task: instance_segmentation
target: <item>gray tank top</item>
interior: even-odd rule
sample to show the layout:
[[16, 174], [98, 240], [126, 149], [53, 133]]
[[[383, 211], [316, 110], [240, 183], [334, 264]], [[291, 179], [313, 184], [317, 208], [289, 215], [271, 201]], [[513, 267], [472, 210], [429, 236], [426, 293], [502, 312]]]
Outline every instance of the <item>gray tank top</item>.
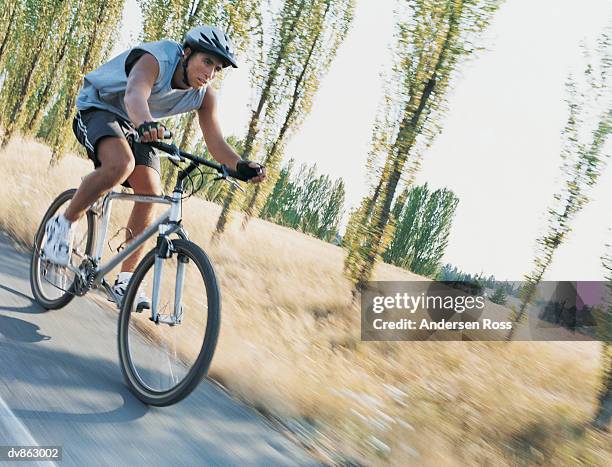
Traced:
[[124, 102], [124, 98], [128, 75], [136, 61], [145, 53], [149, 53], [155, 57], [159, 64], [159, 74], [154, 84], [148, 103], [152, 117], [157, 119], [188, 112], [200, 108], [206, 91], [206, 87], [199, 90], [193, 88], [187, 89], [172, 89], [171, 84], [172, 77], [182, 54], [182, 48], [177, 42], [164, 40], [142, 44], [119, 55], [88, 74], [84, 78], [84, 84], [77, 98], [76, 106], [79, 111], [94, 107], [112, 112], [129, 121]]

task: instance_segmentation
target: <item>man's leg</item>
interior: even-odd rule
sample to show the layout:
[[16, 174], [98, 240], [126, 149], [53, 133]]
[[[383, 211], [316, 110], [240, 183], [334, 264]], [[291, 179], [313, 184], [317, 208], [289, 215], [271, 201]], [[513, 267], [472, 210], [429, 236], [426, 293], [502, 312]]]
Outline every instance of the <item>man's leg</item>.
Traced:
[[[160, 175], [155, 169], [144, 165], [137, 165], [128, 179], [129, 184], [133, 189], [135, 194], [146, 195], [162, 195]], [[155, 211], [155, 204], [151, 203], [134, 203], [133, 208], [128, 223], [128, 236], [130, 231], [135, 237], [141, 233], [151, 224], [154, 219]], [[144, 245], [139, 248], [127, 259], [122, 263], [121, 272], [133, 272], [142, 257]]]
[[128, 143], [124, 138], [114, 137], [107, 137], [100, 140], [97, 146], [97, 156], [101, 164], [96, 170], [84, 178], [70, 204], [64, 214], [65, 218], [71, 222], [77, 221], [93, 203], [115, 186], [125, 181], [133, 171], [135, 166], [134, 157]]

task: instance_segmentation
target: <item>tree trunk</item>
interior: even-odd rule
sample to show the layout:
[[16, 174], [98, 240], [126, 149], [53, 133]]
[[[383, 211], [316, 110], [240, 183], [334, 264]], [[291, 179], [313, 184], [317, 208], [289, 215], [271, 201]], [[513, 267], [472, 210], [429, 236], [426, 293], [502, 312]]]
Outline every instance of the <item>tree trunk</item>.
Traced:
[[602, 352], [602, 365], [604, 372], [602, 384], [598, 399], [598, 405], [595, 416], [591, 424], [596, 428], [602, 431], [609, 431], [612, 417], [612, 343], [608, 342], [604, 342]]
[[213, 238], [224, 232], [227, 225], [231, 218], [231, 211], [237, 203], [237, 189], [232, 185], [225, 196], [224, 201], [220, 215], [219, 215], [215, 229], [215, 233]]
[[1, 43], [0, 44], [0, 63], [2, 62], [2, 58], [6, 48], [11, 31], [16, 22], [14, 21], [16, 13], [18, 9], [18, 5], [17, 2], [14, 2], [14, 7], [11, 12], [8, 22], [7, 28]]
[[179, 147], [187, 151], [188, 151], [192, 139], [195, 132], [195, 125], [194, 127], [196, 112], [191, 112], [185, 117], [186, 120]]

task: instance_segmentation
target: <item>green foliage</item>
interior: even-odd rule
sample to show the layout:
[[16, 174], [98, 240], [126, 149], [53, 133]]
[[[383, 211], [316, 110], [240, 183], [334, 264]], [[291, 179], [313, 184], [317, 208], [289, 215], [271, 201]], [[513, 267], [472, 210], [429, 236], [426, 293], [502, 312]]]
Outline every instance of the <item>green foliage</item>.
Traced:
[[101, 1], [97, 0], [19, 0], [3, 11], [0, 23], [0, 73], [4, 78], [0, 92], [0, 116], [4, 132], [2, 144], [6, 144], [16, 131], [42, 135], [53, 149], [53, 160], [57, 161], [67, 143], [76, 97], [84, 75], [100, 64], [111, 49], [116, 36], [124, 0]]
[[335, 239], [338, 232], [338, 225], [342, 217], [345, 192], [343, 180], [339, 179], [334, 182], [326, 175], [317, 175], [316, 165], [308, 167], [303, 163], [298, 169], [297, 173], [293, 174], [293, 159], [288, 164], [282, 168], [276, 183], [261, 212], [261, 217], [281, 225], [293, 228], [321, 239], [330, 242]]
[[417, 274], [435, 277], [440, 267], [440, 261], [444, 254], [455, 210], [459, 200], [449, 189], [439, 189], [431, 192], [426, 184], [407, 189], [400, 196], [394, 208], [395, 229], [393, 237], [383, 256], [383, 261], [408, 269]]
[[259, 10], [261, 0], [137, 0], [143, 12], [143, 32], [141, 37], [142, 41], [152, 41], [164, 39], [171, 39], [181, 43], [186, 32], [193, 27], [200, 24], [211, 24], [220, 27], [232, 37], [236, 51], [243, 51], [249, 43], [249, 33], [254, 24], [258, 24]]
[[506, 288], [502, 285], [501, 285], [496, 288], [494, 294], [488, 299], [492, 302], [500, 305], [504, 305], [506, 303], [507, 299], [507, 293]]
[[287, 139], [297, 130], [310, 110], [313, 98], [318, 88], [321, 79], [329, 68], [339, 46], [345, 37], [353, 17], [353, 0], [319, 0], [312, 3], [307, 15], [303, 17], [308, 28], [303, 28], [304, 34], [298, 34], [294, 43], [294, 53], [287, 57], [285, 68], [286, 103], [278, 108], [283, 119], [277, 134], [273, 128], [268, 132], [274, 138], [268, 145], [263, 161], [267, 168], [268, 177], [265, 182], [254, 187], [247, 198], [245, 208], [245, 221], [257, 213], [275, 182]]
[[7, 6], [0, 9], [0, 70], [2, 70], [3, 66], [9, 55], [8, 51], [10, 50], [15, 43], [16, 30], [25, 4], [24, 0], [14, 0], [9, 2]]
[[516, 282], [502, 281], [497, 280], [493, 275], [485, 276], [482, 272], [478, 274], [465, 273], [455, 266], [446, 263], [439, 271], [434, 280], [445, 282], [454, 282], [471, 284], [480, 289], [494, 289], [503, 288], [506, 298], [509, 294], [517, 298], [521, 290], [521, 283]]
[[[446, 93], [460, 61], [476, 50], [475, 41], [491, 19], [501, 2], [493, 0], [405, 0], [400, 3], [394, 49], [395, 63], [391, 77], [387, 83], [385, 97], [373, 131], [373, 143], [368, 163], [370, 170], [378, 175], [378, 180], [358, 211], [349, 231], [348, 252], [345, 262], [345, 272], [358, 292], [370, 278], [375, 264], [386, 249], [394, 230], [391, 207], [401, 180], [409, 187], [420, 164], [421, 153], [440, 131], [441, 119], [445, 109]], [[411, 160], [406, 168], [410, 156]]]

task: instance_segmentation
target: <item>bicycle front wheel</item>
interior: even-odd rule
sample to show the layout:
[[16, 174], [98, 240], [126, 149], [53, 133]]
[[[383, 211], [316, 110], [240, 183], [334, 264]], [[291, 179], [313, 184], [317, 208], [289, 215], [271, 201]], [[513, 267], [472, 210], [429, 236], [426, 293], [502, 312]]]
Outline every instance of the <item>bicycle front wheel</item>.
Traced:
[[[208, 371], [215, 351], [220, 325], [220, 296], [214, 270], [207, 256], [199, 246], [187, 240], [172, 240], [171, 257], [165, 259], [157, 258], [156, 248], [149, 252], [138, 266], [131, 279], [119, 317], [118, 343], [121, 368], [128, 387], [140, 400], [149, 405], [164, 406], [176, 403], [191, 393]], [[153, 321], [152, 311], [138, 311], [137, 303], [144, 295], [152, 302], [157, 301], [158, 320]], [[156, 287], [155, 270], [158, 274]]]

